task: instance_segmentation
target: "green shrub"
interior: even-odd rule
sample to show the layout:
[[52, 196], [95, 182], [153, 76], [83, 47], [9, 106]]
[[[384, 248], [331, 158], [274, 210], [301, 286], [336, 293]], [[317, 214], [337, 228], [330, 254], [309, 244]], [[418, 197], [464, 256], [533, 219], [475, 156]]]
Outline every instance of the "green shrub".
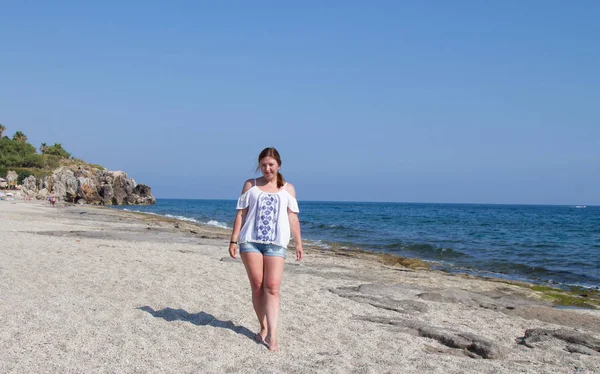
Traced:
[[18, 154], [6, 154], [0, 156], [0, 165], [8, 167], [14, 167], [21, 166], [23, 162], [23, 157]]
[[55, 169], [59, 167], [61, 158], [58, 156], [45, 154], [40, 156], [43, 158], [43, 168], [48, 169]]
[[[18, 173], [22, 172], [19, 176], [18, 182], [21, 183], [23, 179], [30, 175], [34, 175], [36, 179], [50, 174], [49, 170], [53, 170], [58, 168], [62, 165], [71, 165], [72, 162], [84, 165], [89, 165], [82, 160], [71, 158], [71, 154], [64, 149], [60, 143], [48, 146], [43, 142], [40, 148], [41, 154], [37, 153], [37, 149], [27, 142], [27, 138], [22, 132], [18, 131], [12, 139], [7, 136], [2, 137], [0, 133], [0, 177], [5, 178], [8, 171], [13, 170]], [[98, 165], [91, 165], [89, 166], [105, 169]]]
[[3, 155], [0, 159], [0, 166], [4, 166], [3, 161], [4, 160], [11, 162], [18, 160], [22, 161], [27, 155], [36, 155], [36, 149], [31, 144], [13, 140], [6, 138], [2, 138], [0, 141], [0, 155]]
[[21, 166], [26, 167], [40, 168], [44, 168], [45, 167], [45, 163], [43, 155], [36, 154], [32, 154], [30, 155], [26, 155], [24, 158]]
[[22, 171], [18, 172], [17, 182], [20, 186], [23, 182], [23, 180], [31, 175], [33, 175], [28, 171], [24, 170], [20, 170]]
[[70, 153], [69, 153], [64, 149], [60, 143], [56, 143], [55, 145], [49, 146], [45, 152], [45, 154], [58, 156], [62, 158], [67, 158], [67, 159], [71, 157]]

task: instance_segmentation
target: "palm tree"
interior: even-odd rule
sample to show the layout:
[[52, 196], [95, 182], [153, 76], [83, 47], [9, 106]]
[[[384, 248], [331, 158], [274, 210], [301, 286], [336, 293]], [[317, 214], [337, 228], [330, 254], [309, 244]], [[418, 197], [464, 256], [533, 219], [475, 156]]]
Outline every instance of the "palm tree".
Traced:
[[40, 147], [40, 151], [43, 155], [44, 154], [47, 152], [48, 148], [47, 144], [46, 143], [42, 143]]
[[6, 127], [1, 124], [0, 125], [0, 138], [2, 137], [4, 132], [6, 131]]
[[26, 135], [22, 132], [21, 131], [17, 131], [13, 136], [13, 140], [16, 141], [23, 142], [21, 143], [26, 143], [28, 139]]

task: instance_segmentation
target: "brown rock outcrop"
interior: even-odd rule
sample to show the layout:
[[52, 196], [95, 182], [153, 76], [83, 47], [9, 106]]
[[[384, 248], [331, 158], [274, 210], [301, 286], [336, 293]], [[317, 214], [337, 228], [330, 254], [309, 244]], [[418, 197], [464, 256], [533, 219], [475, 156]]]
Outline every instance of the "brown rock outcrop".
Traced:
[[[86, 166], [68, 167], [64, 166], [57, 169], [50, 176], [43, 178], [38, 184], [33, 176], [27, 177], [27, 183], [22, 187], [29, 192], [32, 197], [43, 198], [49, 194], [53, 195], [64, 201], [101, 205], [151, 205], [156, 203], [156, 199], [152, 196], [150, 186], [136, 183], [134, 179], [128, 178], [126, 173], [119, 171], [108, 171]], [[42, 187], [38, 192], [38, 186]]]

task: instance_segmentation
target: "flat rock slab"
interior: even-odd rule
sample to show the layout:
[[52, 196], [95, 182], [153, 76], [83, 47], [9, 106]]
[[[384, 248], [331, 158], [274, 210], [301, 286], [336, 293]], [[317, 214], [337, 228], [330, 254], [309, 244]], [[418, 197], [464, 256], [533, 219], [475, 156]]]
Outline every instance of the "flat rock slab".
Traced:
[[507, 349], [488, 339], [477, 335], [452, 329], [438, 327], [416, 321], [403, 319], [364, 316], [359, 319], [371, 322], [386, 324], [398, 327], [404, 330], [408, 330], [414, 334], [421, 337], [433, 339], [450, 348], [458, 349], [467, 356], [474, 358], [495, 359], [499, 359], [505, 356]]
[[355, 287], [343, 287], [329, 290], [333, 293], [341, 297], [347, 298], [357, 302], [369, 304], [377, 308], [395, 311], [399, 313], [424, 313], [428, 311], [428, 307], [426, 303], [416, 300], [410, 300], [411, 294], [415, 294], [419, 289], [409, 285], [405, 285], [399, 284], [395, 285], [365, 284]]
[[564, 329], [527, 329], [524, 337], [517, 339], [517, 342], [531, 348], [545, 348], [548, 342], [554, 344], [561, 343], [564, 345], [564, 349], [570, 352], [596, 356], [600, 356], [600, 340], [593, 337], [587, 334], [581, 333], [577, 331]]

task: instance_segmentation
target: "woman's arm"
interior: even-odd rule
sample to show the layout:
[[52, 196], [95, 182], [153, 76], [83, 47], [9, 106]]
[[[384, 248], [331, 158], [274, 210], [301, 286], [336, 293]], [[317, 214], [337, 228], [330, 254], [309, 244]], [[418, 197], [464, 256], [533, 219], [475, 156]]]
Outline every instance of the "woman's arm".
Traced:
[[[248, 208], [237, 210], [233, 225], [233, 229], [229, 246], [229, 253], [232, 258], [237, 258], [237, 250], [239, 234], [244, 223]], [[250, 189], [253, 185], [253, 180], [249, 178], [245, 183], [242, 190], [242, 195]]]
[[288, 208], [288, 213], [290, 225], [290, 229], [294, 240], [296, 244], [296, 261], [302, 261], [304, 253], [303, 251], [301, 235], [300, 225], [297, 213], [291, 212]]
[[[290, 230], [295, 243], [296, 243], [296, 261], [302, 261], [304, 254], [302, 243], [301, 232], [299, 219], [297, 213], [293, 212], [288, 208], [288, 217], [290, 225]], [[286, 188], [291, 195], [296, 198], [295, 188], [289, 182]]]

